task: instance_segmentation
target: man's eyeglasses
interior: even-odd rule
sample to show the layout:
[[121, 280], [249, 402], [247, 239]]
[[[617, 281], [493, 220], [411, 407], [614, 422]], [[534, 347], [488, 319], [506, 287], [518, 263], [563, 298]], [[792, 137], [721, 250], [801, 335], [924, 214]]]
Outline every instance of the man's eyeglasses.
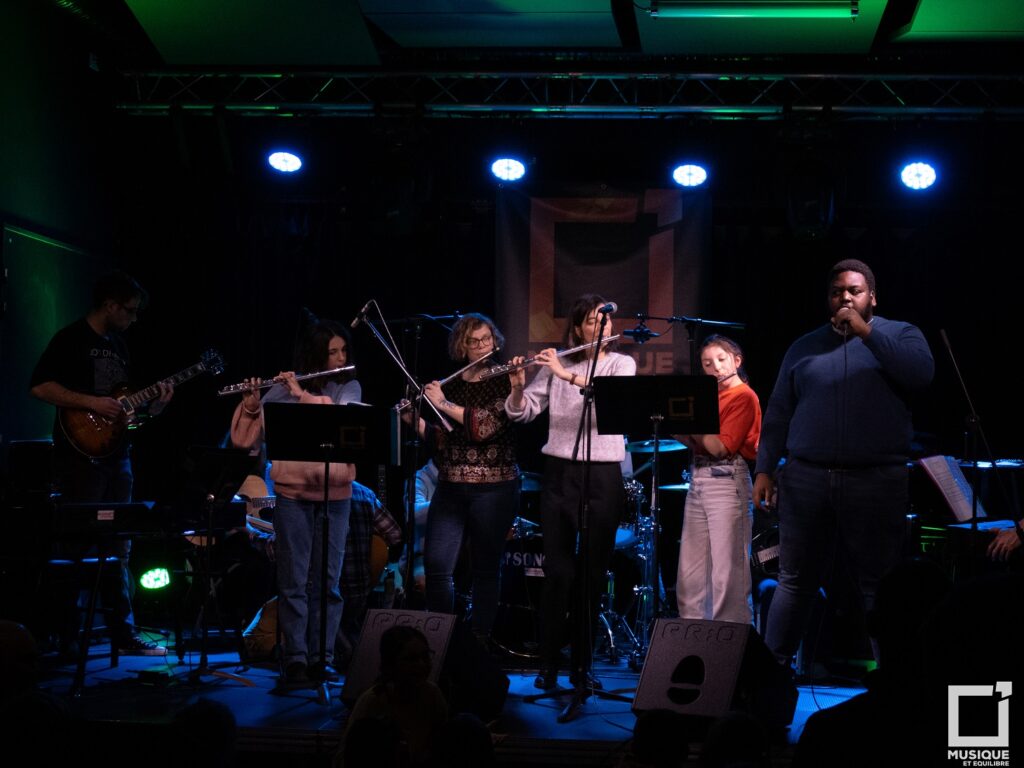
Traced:
[[493, 343], [493, 336], [489, 334], [481, 338], [468, 337], [466, 340], [466, 346], [469, 348], [476, 348], [489, 345]]

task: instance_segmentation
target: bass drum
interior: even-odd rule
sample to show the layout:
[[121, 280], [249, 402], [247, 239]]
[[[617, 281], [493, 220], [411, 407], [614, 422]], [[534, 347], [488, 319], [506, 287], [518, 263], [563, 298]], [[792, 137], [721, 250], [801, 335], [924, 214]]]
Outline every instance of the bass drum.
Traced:
[[544, 581], [543, 564], [543, 536], [539, 534], [512, 538], [507, 541], [500, 570], [500, 599], [492, 637], [495, 643], [510, 655], [526, 659], [538, 659], [540, 641], [539, 612]]

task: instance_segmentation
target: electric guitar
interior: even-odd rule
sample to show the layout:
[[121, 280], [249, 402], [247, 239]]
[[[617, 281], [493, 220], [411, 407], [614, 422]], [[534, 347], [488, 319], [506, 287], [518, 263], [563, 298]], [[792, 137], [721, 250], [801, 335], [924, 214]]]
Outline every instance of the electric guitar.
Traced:
[[120, 402], [124, 410], [124, 415], [116, 419], [109, 419], [88, 409], [70, 408], [58, 408], [58, 419], [62, 431], [74, 448], [89, 458], [104, 458], [115, 453], [121, 445], [127, 430], [136, 426], [136, 411], [159, 397], [161, 383], [179, 385], [203, 373], [220, 374], [223, 369], [223, 359], [218, 351], [210, 350], [203, 353], [199, 362], [169, 377], [133, 393], [125, 386], [119, 388], [109, 395]]

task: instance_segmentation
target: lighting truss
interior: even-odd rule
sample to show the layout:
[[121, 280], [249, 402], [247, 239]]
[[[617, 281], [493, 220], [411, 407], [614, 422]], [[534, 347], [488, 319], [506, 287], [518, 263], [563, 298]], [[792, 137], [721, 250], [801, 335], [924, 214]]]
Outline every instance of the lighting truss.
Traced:
[[302, 72], [259, 73], [158, 71], [122, 73], [117, 109], [131, 115], [164, 115], [174, 110], [205, 115], [221, 111], [248, 116], [308, 116], [357, 117], [417, 115], [427, 117], [646, 118], [696, 117], [705, 120], [780, 119], [791, 115], [829, 113], [834, 120], [908, 119], [926, 118], [960, 120], [985, 118], [1024, 120], [1024, 75], [935, 75], [595, 73], [324, 73]]

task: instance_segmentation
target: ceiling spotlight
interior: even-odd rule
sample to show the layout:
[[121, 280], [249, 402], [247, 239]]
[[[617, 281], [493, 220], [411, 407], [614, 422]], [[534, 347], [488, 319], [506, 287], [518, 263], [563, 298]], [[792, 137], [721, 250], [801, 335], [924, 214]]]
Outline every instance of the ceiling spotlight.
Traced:
[[935, 169], [929, 163], [919, 162], [907, 164], [902, 170], [900, 176], [902, 181], [905, 186], [913, 190], [923, 190], [929, 188], [935, 183], [937, 176]]
[[672, 173], [672, 178], [678, 185], [689, 188], [700, 186], [707, 180], [707, 171], [699, 165], [691, 164], [684, 164], [676, 167]]
[[855, 19], [859, 13], [859, 0], [650, 0], [650, 14], [652, 18], [734, 18], [783, 19], [788, 18], [799, 19], [838, 18]]
[[282, 173], [293, 173], [299, 170], [302, 166], [302, 161], [300, 157], [293, 153], [284, 151], [277, 151], [270, 154], [267, 159], [269, 165], [274, 169]]
[[526, 169], [524, 163], [517, 159], [513, 158], [499, 158], [494, 161], [491, 166], [491, 171], [494, 176], [500, 180], [512, 182], [521, 179], [525, 174]]

